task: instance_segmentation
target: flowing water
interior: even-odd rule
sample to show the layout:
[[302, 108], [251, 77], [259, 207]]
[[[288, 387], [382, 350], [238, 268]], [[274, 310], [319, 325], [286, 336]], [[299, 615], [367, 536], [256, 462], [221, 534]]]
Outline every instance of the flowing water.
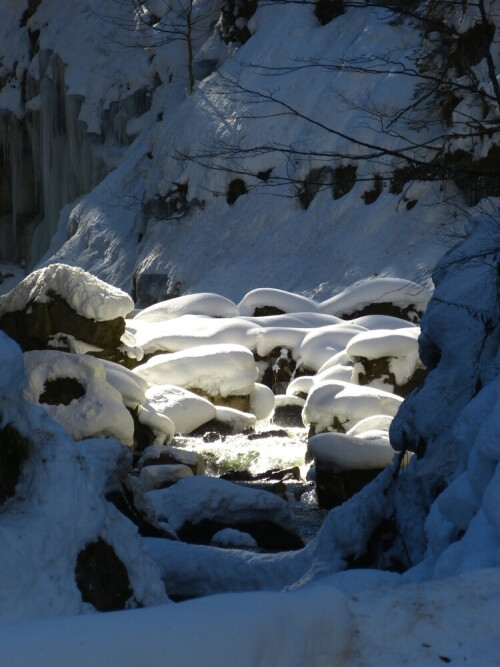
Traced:
[[[315, 535], [328, 512], [318, 507], [314, 483], [307, 479], [310, 464], [304, 462], [307, 449], [307, 429], [287, 427], [283, 429], [267, 423], [259, 423], [255, 434], [267, 437], [257, 437], [246, 434], [238, 434], [219, 437], [212, 442], [205, 442], [202, 437], [176, 437], [176, 445], [200, 453], [205, 461], [208, 475], [231, 478], [238, 483], [275, 492], [287, 499], [297, 519], [300, 534], [305, 543], [309, 542]], [[279, 480], [279, 474], [269, 475], [264, 479], [250, 480], [245, 478], [246, 471], [255, 477], [264, 475], [270, 471], [286, 471], [292, 471]], [[284, 435], [265, 435], [282, 431]]]

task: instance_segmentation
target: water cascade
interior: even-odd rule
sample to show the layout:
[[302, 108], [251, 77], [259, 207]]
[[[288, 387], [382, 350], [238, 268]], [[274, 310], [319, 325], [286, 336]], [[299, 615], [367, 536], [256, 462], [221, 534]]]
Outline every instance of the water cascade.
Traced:
[[[68, 94], [65, 82], [65, 65], [53, 51], [41, 51], [38, 55], [38, 71], [36, 76], [28, 75], [25, 88], [25, 117], [17, 118], [12, 113], [0, 115], [0, 261], [26, 262], [29, 269], [44, 255], [58, 226], [60, 212], [63, 206], [91, 190], [116, 164], [117, 147], [122, 152], [132, 139], [126, 132], [126, 125], [129, 119], [143, 114], [150, 107], [151, 95], [150, 91], [140, 91], [102, 111], [101, 116], [101, 134], [88, 134], [86, 124], [79, 119], [83, 96]], [[107, 154], [113, 155], [113, 161], [107, 160]]]

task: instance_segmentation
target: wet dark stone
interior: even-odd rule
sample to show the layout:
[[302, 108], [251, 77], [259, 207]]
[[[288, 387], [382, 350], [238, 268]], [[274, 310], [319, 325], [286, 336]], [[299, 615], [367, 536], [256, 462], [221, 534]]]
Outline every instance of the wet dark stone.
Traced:
[[76, 379], [67, 377], [68, 378], [59, 378], [46, 380], [43, 393], [39, 397], [40, 404], [55, 405], [69, 405], [73, 400], [77, 400], [85, 395], [85, 389], [81, 383]]
[[127, 602], [133, 594], [130, 584], [128, 573], [126, 567], [116, 554], [112, 546], [100, 538], [96, 541], [88, 544], [78, 555], [75, 570], [75, 579], [82, 596], [82, 600], [91, 604], [99, 611], [111, 611], [124, 609]]
[[256, 307], [253, 314], [254, 317], [261, 317], [286, 314], [282, 310], [276, 307], [272, 306], [263, 306], [261, 307]]
[[25, 437], [20, 434], [14, 426], [7, 424], [0, 432], [0, 503], [15, 495], [15, 491], [19, 480], [23, 464], [27, 460], [29, 451], [29, 442]]
[[319, 508], [327, 509], [331, 509], [341, 504], [353, 496], [376, 477], [380, 473], [380, 469], [362, 470], [341, 470], [329, 463], [316, 460], [315, 466], [316, 468], [316, 490]]
[[288, 437], [288, 433], [282, 429], [273, 429], [275, 430], [270, 430], [263, 432], [256, 433], [252, 433], [247, 436], [248, 440], [252, 440], [265, 439], [275, 437]]
[[302, 413], [303, 407], [299, 405], [284, 405], [275, 408], [273, 416], [271, 421], [277, 425], [289, 427], [303, 427]]

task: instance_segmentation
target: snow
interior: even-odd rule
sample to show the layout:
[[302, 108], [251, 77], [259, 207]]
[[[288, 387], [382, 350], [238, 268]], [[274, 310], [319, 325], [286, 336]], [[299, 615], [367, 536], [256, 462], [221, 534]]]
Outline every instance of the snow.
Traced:
[[211, 293], [199, 293], [186, 295], [157, 303], [137, 313], [134, 319], [151, 322], [160, 322], [180, 317], [187, 314], [196, 315], [205, 315], [222, 318], [229, 318], [238, 316], [238, 310], [235, 304], [228, 299], [217, 294]]
[[334, 355], [344, 350], [348, 342], [355, 336], [364, 330], [363, 327], [347, 323], [318, 328], [312, 331], [305, 336], [298, 348], [294, 350], [294, 357], [299, 365], [317, 371]]
[[314, 385], [307, 398], [303, 411], [303, 420], [305, 425], [314, 425], [316, 432], [333, 428], [335, 416], [346, 431], [364, 418], [375, 415], [382, 414], [395, 415], [403, 401], [400, 397], [385, 391], [332, 380]]
[[135, 368], [134, 372], [140, 377], [153, 384], [162, 384], [166, 382], [187, 388], [196, 388], [204, 391], [213, 396], [219, 394], [224, 397], [231, 395], [247, 395], [252, 392], [257, 375], [257, 371], [253, 356], [247, 348], [234, 344], [215, 344], [213, 345], [203, 345], [183, 351], [167, 355], [161, 354], [152, 358], [147, 362]]
[[168, 416], [158, 412], [146, 399], [146, 402], [138, 408], [137, 415], [138, 421], [152, 430], [155, 436], [155, 444], [166, 444], [172, 440], [175, 433], [175, 424]]
[[63, 264], [54, 264], [48, 267], [32, 272], [7, 294], [0, 297], [0, 313], [21, 311], [30, 303], [45, 303], [50, 301], [50, 291], [54, 292], [63, 298], [75, 312], [89, 319], [93, 319], [97, 321], [108, 321], [120, 317], [125, 317], [133, 308], [133, 302], [129, 295], [117, 288], [104, 282], [80, 268], [67, 266]]
[[[177, 316], [166, 335], [165, 349], [241, 344], [249, 353], [208, 361], [179, 362], [178, 374], [148, 380], [154, 384], [182, 381], [201, 372], [209, 373], [208, 394], [224, 383], [222, 376], [240, 358], [256, 414], [269, 398], [258, 393], [250, 350], [285, 339], [293, 353], [318, 327], [341, 323], [327, 317], [352, 313], [376, 302], [423, 310], [430, 296], [430, 271], [445, 248], [453, 245], [471, 209], [452, 183], [412, 182], [396, 196], [385, 181], [379, 198], [367, 207], [362, 198], [370, 179], [382, 169], [384, 180], [395, 164], [368, 159], [362, 146], [344, 140], [342, 133], [399, 150], [444, 134], [449, 148], [470, 148], [471, 139], [432, 121], [413, 134], [406, 115], [381, 135], [377, 109], [395, 113], [412, 99], [418, 79], [397, 75], [395, 66], [372, 55], [390, 53], [412, 67], [426, 37], [380, 7], [348, 7], [346, 14], [320, 27], [310, 3], [261, 4], [249, 24], [253, 36], [243, 47], [223, 44], [210, 28], [196, 38], [194, 58], [215, 53], [218, 68], [186, 98], [185, 44], [155, 45], [152, 29], [124, 30], [121, 3], [111, 3], [104, 22], [101, 1], [42, 0], [27, 24], [32, 36], [40, 29], [39, 48], [32, 49], [21, 19], [28, 3], [5, 0], [0, 11], [1, 138], [7, 183], [12, 176], [12, 213], [0, 221], [1, 254], [30, 254], [33, 261], [51, 243], [45, 260], [78, 265], [149, 302], [182, 292], [186, 309], [210, 307], [210, 312]], [[330, 513], [312, 546], [288, 557], [141, 539], [130, 522], [104, 501], [110, 479], [129, 468], [130, 452], [112, 439], [75, 442], [40, 409], [20, 399], [26, 381], [20, 349], [0, 333], [2, 424], [14, 423], [33, 438], [34, 456], [20, 480], [17, 497], [2, 506], [1, 626], [2, 659], [10, 665], [173, 664], [312, 665], [467, 664], [490, 665], [497, 663], [499, 594], [498, 351], [498, 218], [494, 199], [487, 214], [467, 226], [464, 244], [447, 254], [434, 274], [436, 293], [422, 323], [421, 356], [430, 369], [425, 385], [409, 397], [392, 422], [391, 441], [401, 451], [427, 444], [425, 458], [413, 461], [397, 477], [388, 469], [354, 499]], [[300, 380], [316, 401], [339, 410], [356, 442], [384, 432], [401, 400], [377, 397], [352, 384], [334, 392], [331, 377], [348, 377], [344, 342], [337, 345], [323, 340], [309, 355], [320, 378]], [[99, 535], [107, 537], [130, 571], [138, 603], [160, 607], [93, 616], [75, 586], [73, 564], [80, 548]], [[101, 321], [127, 315], [133, 304], [124, 293], [56, 264], [43, 270], [39, 293], [31, 282], [0, 299], [0, 313], [22, 308], [33, 298], [44, 302], [53, 271], [57, 290], [80, 314]], [[366, 551], [366, 542], [382, 519], [393, 519], [394, 515], [415, 565], [404, 576], [339, 570]], [[96, 398], [115, 396], [117, 411], [138, 405], [144, 418], [166, 429], [167, 421], [143, 401], [146, 380], [102, 364]], [[296, 196], [311, 169], [324, 166], [323, 152], [334, 166], [355, 161], [359, 180], [348, 194], [334, 201], [327, 187], [303, 210]], [[163, 202], [178, 184], [187, 186], [187, 209], [177, 218], [148, 213], [152, 201]], [[167, 606], [159, 571], [169, 591], [189, 595], [248, 589], [298, 589], [293, 592], [231, 594]], [[239, 319], [233, 305], [249, 290], [239, 305], [239, 313], [263, 300], [290, 315]], [[371, 331], [412, 326], [371, 314], [349, 323]], [[457, 4], [452, 23], [461, 35], [478, 20], [478, 10]], [[249, 192], [230, 205], [225, 198], [233, 170], [244, 177]], [[57, 106], [49, 94], [58, 78], [64, 93], [64, 134], [56, 137]], [[481, 113], [466, 93], [452, 114], [459, 123]], [[28, 147], [4, 110], [22, 118], [28, 109], [32, 130]], [[45, 195], [43, 205], [25, 225], [21, 209], [37, 190]], [[486, 92], [492, 91], [485, 61], [470, 69]], [[98, 170], [99, 186], [61, 209], [84, 190], [77, 189]], [[350, 64], [369, 61], [385, 70], [383, 74], [354, 71]], [[146, 345], [163, 336], [141, 324], [134, 326]], [[83, 613], [81, 617], [13, 624], [12, 620]], [[251, 90], [273, 93], [275, 102], [237, 92], [239, 82]], [[147, 113], [133, 95], [150, 87], [151, 109]], [[162, 0], [147, 2], [167, 26], [169, 18]], [[279, 99], [300, 111], [284, 123]], [[231, 322], [213, 322], [215, 300]], [[212, 155], [210, 169], [192, 157], [201, 151]], [[473, 145], [476, 157], [486, 154], [491, 139]], [[60, 368], [86, 368], [87, 361], [69, 362], [69, 355]], [[21, 162], [32, 149], [36, 182], [31, 182], [32, 165]], [[255, 173], [271, 168], [270, 182], [260, 182]], [[30, 248], [29, 236], [38, 216], [43, 218]], [[391, 367], [400, 380], [408, 374], [401, 364]], [[225, 459], [236, 458], [229, 435]], [[268, 65], [281, 67], [279, 80], [268, 71]], [[139, 135], [130, 146], [127, 129]], [[213, 9], [200, 0], [196, 10]]]
[[293, 528], [294, 523], [287, 503], [276, 495], [268, 492], [240, 486], [222, 479], [198, 476], [187, 478], [168, 488], [149, 492], [147, 496], [156, 512], [158, 519], [167, 521], [176, 531], [188, 522], [195, 524], [207, 519], [224, 523], [232, 523], [268, 520], [289, 529]]
[[125, 406], [122, 395], [107, 379], [106, 370], [100, 361], [91, 357], [48, 350], [25, 352], [24, 361], [28, 384], [24, 393], [26, 399], [33, 403], [39, 403], [47, 381], [68, 378], [76, 379], [84, 388], [84, 394], [81, 398], [73, 399], [67, 406], [61, 403], [55, 405], [43, 404], [44, 409], [76, 440], [92, 437], [113, 437], [132, 447], [134, 429], [133, 420]]
[[247, 413], [233, 408], [221, 406], [216, 406], [216, 420], [222, 423], [230, 428], [233, 434], [243, 432], [254, 429], [256, 424], [256, 418], [254, 414]]
[[247, 293], [238, 304], [238, 310], [241, 316], [253, 316], [256, 309], [264, 307], [272, 307], [280, 310], [284, 313], [295, 313], [316, 312], [318, 308], [317, 304], [312, 300], [302, 296], [281, 290], [270, 288], [259, 288]]
[[371, 469], [381, 469], [392, 462], [395, 453], [388, 440], [377, 437], [362, 438], [339, 433], [321, 433], [309, 439], [308, 448], [316, 460], [332, 464], [340, 470]]
[[238, 318], [220, 318], [201, 315], [186, 314], [174, 319], [152, 321], [135, 318], [126, 322], [127, 332], [133, 335], [137, 345], [141, 347], [145, 354], [152, 354], [160, 351], [171, 352], [181, 351], [199, 345], [232, 343], [244, 346], [251, 350], [255, 347], [259, 329], [254, 325]]
[[146, 396], [149, 405], [154, 411], [171, 419], [177, 433], [188, 434], [203, 424], [215, 418], [216, 412], [214, 405], [208, 400], [193, 393], [183, 388], [172, 385], [151, 385], [146, 392]]
[[352, 361], [356, 361], [361, 358], [372, 359], [377, 359], [383, 357], [404, 357], [418, 353], [418, 338], [420, 334], [420, 329], [416, 327], [398, 330], [391, 330], [379, 329], [374, 331], [364, 332], [360, 333], [349, 341], [346, 347], [346, 354]]
[[349, 315], [373, 303], [390, 303], [404, 308], [411, 304], [417, 310], [424, 311], [431, 296], [430, 292], [422, 286], [410, 281], [399, 278], [375, 278], [348, 288], [339, 294], [321, 303], [321, 311], [327, 313], [339, 316]]
[[229, 548], [257, 548], [257, 543], [253, 537], [249, 534], [235, 529], [227, 528], [215, 533], [211, 540], [211, 545]]
[[275, 405], [275, 397], [272, 391], [266, 386], [259, 383], [256, 383], [250, 396], [250, 409], [258, 421], [265, 420], [272, 415]]
[[149, 491], [173, 484], [186, 477], [189, 477], [193, 475], [191, 468], [182, 464], [169, 464], [167, 465], [149, 465], [141, 470], [139, 477], [141, 483], [145, 491]]

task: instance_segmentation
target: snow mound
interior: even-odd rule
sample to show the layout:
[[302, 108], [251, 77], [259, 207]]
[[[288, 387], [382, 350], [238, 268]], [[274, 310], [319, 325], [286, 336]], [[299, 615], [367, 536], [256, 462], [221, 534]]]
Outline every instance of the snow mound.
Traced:
[[249, 395], [253, 390], [258, 373], [252, 353], [242, 346], [226, 344], [228, 345], [204, 345], [168, 355], [162, 354], [154, 357], [144, 364], [135, 368], [133, 372], [152, 384], [173, 384], [187, 388], [196, 388], [203, 391], [212, 396], [219, 394], [224, 397], [231, 395]]
[[240, 486], [222, 479], [199, 476], [194, 476], [183, 480], [169, 488], [151, 492], [147, 494], [160, 520], [166, 520], [177, 532], [187, 521], [195, 524], [207, 519], [223, 523], [227, 521], [240, 523], [259, 520], [264, 518], [288, 529], [295, 524], [288, 504], [278, 496], [269, 492]]
[[317, 371], [333, 356], [343, 351], [348, 343], [352, 338], [365, 330], [364, 328], [359, 326], [348, 323], [333, 325], [319, 328], [312, 331], [305, 336], [298, 348], [294, 350], [293, 355], [296, 360], [298, 365]]
[[275, 404], [275, 397], [272, 391], [266, 386], [259, 383], [256, 383], [253, 390], [250, 395], [250, 409], [258, 421], [267, 419], [273, 412]]
[[381, 469], [392, 462], [395, 453], [387, 439], [376, 437], [361, 438], [340, 433], [322, 433], [309, 438], [308, 448], [315, 458], [321, 461], [330, 463], [342, 470], [369, 469]]
[[259, 328], [254, 324], [238, 318], [215, 318], [204, 315], [198, 315], [186, 314], [174, 319], [162, 321], [152, 321], [135, 318], [126, 322], [127, 331], [133, 335], [138, 346], [142, 348], [145, 354], [151, 354], [159, 351], [176, 352], [200, 345], [215, 344], [238, 344], [251, 349], [255, 348]]
[[372, 304], [378, 304], [389, 303], [402, 309], [412, 306], [418, 312], [424, 312], [431, 296], [428, 290], [414, 282], [398, 278], [375, 278], [350, 287], [338, 294], [322, 302], [319, 308], [321, 312], [343, 317], [362, 310]]
[[181, 387], [170, 385], [152, 385], [146, 392], [148, 403], [154, 411], [170, 418], [174, 424], [176, 433], [188, 434], [203, 424], [215, 418], [216, 412], [214, 405], [207, 399], [199, 396]]
[[32, 272], [14, 288], [8, 293], [0, 297], [0, 315], [9, 312], [17, 312], [23, 310], [29, 303], [45, 303], [50, 301], [50, 292], [54, 292], [63, 298], [73, 310], [84, 317], [98, 321], [108, 321], [120, 317], [125, 317], [133, 308], [133, 302], [129, 295], [117, 288], [99, 279], [80, 268], [59, 264], [54, 264]]
[[0, 366], [1, 370], [0, 377], [0, 395], [7, 395], [12, 391], [13, 387], [18, 387], [20, 391], [26, 383], [23, 354], [21, 348], [0, 329]]
[[[107, 379], [105, 367], [100, 361], [90, 357], [50, 350], [28, 352], [23, 356], [28, 383], [24, 393], [25, 399], [33, 403], [41, 403], [46, 411], [76, 440], [92, 437], [115, 437], [125, 445], [132, 446], [134, 441], [134, 428], [133, 419], [126, 408], [121, 394]], [[83, 396], [72, 399], [67, 405], [60, 401], [58, 394], [58, 381], [74, 380], [83, 388]], [[53, 398], [43, 399], [49, 392], [51, 382], [55, 393]]]
[[203, 315], [220, 318], [230, 318], [238, 316], [238, 309], [232, 301], [224, 297], [214, 293], [198, 293], [185, 295], [157, 303], [137, 313], [134, 319], [141, 321], [156, 322], [160, 322], [180, 317], [187, 314], [196, 315]]
[[303, 411], [303, 420], [305, 425], [310, 426], [314, 425], [316, 432], [335, 429], [335, 423], [346, 431], [363, 419], [373, 415], [386, 414], [394, 416], [404, 399], [391, 393], [369, 387], [364, 387], [338, 381], [327, 381], [314, 386], [308, 395]]
[[312, 299], [293, 293], [282, 290], [271, 288], [258, 288], [249, 292], [245, 295], [237, 306], [240, 315], [245, 316], [254, 316], [256, 309], [270, 308], [275, 309], [284, 313], [297, 313], [318, 312], [318, 305]]
[[421, 330], [417, 327], [394, 330], [379, 330], [363, 332], [351, 339], [348, 343], [346, 349], [346, 354], [352, 361], [356, 361], [360, 358], [373, 359], [377, 359], [383, 357], [404, 357], [418, 355], [418, 338]]

